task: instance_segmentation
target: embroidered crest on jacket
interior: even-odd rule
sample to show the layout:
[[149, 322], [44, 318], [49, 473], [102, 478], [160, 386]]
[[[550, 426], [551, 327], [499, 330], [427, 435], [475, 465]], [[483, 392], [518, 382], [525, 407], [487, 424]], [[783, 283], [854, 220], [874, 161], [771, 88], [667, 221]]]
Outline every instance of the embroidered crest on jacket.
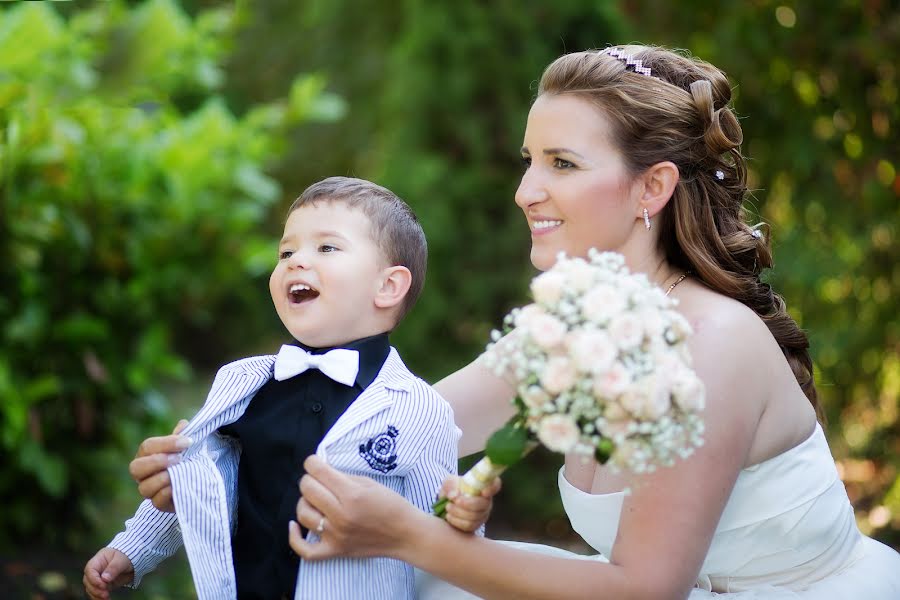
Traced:
[[386, 473], [396, 468], [397, 464], [396, 441], [399, 431], [393, 426], [388, 426], [387, 431], [372, 437], [365, 444], [360, 444], [359, 449], [360, 455], [364, 458], [371, 468], [380, 472]]

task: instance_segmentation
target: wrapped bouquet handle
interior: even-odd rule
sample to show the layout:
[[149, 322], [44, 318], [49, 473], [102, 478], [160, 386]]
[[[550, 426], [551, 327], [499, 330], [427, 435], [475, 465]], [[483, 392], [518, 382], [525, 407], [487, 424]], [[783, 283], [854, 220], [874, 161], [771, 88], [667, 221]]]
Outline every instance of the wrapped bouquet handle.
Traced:
[[[489, 438], [484, 458], [462, 476], [461, 493], [477, 496], [492, 480], [540, 444], [555, 452], [578, 455], [637, 473], [645, 473], [688, 457], [702, 443], [705, 388], [692, 368], [686, 342], [692, 330], [685, 318], [675, 310], [676, 302], [643, 275], [630, 273], [621, 254], [591, 250], [587, 259], [559, 256], [553, 267], [530, 282], [534, 303], [513, 310], [504, 319], [504, 331], [518, 333], [497, 343], [505, 334], [495, 331], [483, 357], [486, 365], [499, 375], [512, 378], [516, 390], [514, 418]], [[445, 516], [447, 499], [442, 497], [434, 506], [435, 515]]]

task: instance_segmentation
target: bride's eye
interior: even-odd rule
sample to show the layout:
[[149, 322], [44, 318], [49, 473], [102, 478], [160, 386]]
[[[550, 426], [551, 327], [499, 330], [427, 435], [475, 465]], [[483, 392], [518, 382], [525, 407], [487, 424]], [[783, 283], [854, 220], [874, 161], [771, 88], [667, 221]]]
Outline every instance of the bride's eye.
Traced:
[[526, 170], [531, 166], [532, 161], [530, 156], [522, 156], [520, 160], [521, 160], [522, 168]]
[[568, 169], [575, 168], [575, 164], [567, 160], [556, 157], [553, 162], [554, 167], [561, 169]]

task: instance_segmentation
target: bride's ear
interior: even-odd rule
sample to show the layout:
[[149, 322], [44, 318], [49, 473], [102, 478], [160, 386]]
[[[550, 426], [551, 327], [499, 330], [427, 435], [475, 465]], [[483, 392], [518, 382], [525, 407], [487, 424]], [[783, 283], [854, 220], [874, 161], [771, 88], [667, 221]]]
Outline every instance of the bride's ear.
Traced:
[[635, 218], [642, 218], [644, 208], [651, 218], [662, 210], [671, 198], [680, 177], [678, 167], [670, 161], [664, 161], [653, 165], [644, 172], [641, 176], [643, 187], [638, 208], [639, 213]]

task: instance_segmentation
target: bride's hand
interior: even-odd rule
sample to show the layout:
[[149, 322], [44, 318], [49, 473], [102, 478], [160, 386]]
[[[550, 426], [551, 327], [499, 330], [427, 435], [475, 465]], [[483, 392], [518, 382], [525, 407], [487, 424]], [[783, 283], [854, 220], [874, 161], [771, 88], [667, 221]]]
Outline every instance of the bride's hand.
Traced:
[[450, 500], [446, 508], [446, 521], [459, 530], [470, 533], [475, 531], [487, 521], [492, 510], [493, 498], [500, 490], [502, 485], [500, 477], [495, 478], [487, 488], [481, 492], [480, 496], [473, 497], [460, 493], [459, 488], [460, 476], [448, 476], [443, 483], [438, 497], [445, 497]]
[[369, 478], [345, 474], [333, 468], [315, 454], [304, 462], [306, 473], [300, 481], [301, 498], [296, 509], [297, 521], [309, 530], [319, 533], [320, 541], [313, 543], [304, 540], [297, 522], [289, 523], [289, 540], [291, 548], [304, 560], [316, 560], [342, 556], [355, 557], [396, 556], [404, 545], [415, 542], [416, 520], [434, 518], [419, 510], [403, 497]]

